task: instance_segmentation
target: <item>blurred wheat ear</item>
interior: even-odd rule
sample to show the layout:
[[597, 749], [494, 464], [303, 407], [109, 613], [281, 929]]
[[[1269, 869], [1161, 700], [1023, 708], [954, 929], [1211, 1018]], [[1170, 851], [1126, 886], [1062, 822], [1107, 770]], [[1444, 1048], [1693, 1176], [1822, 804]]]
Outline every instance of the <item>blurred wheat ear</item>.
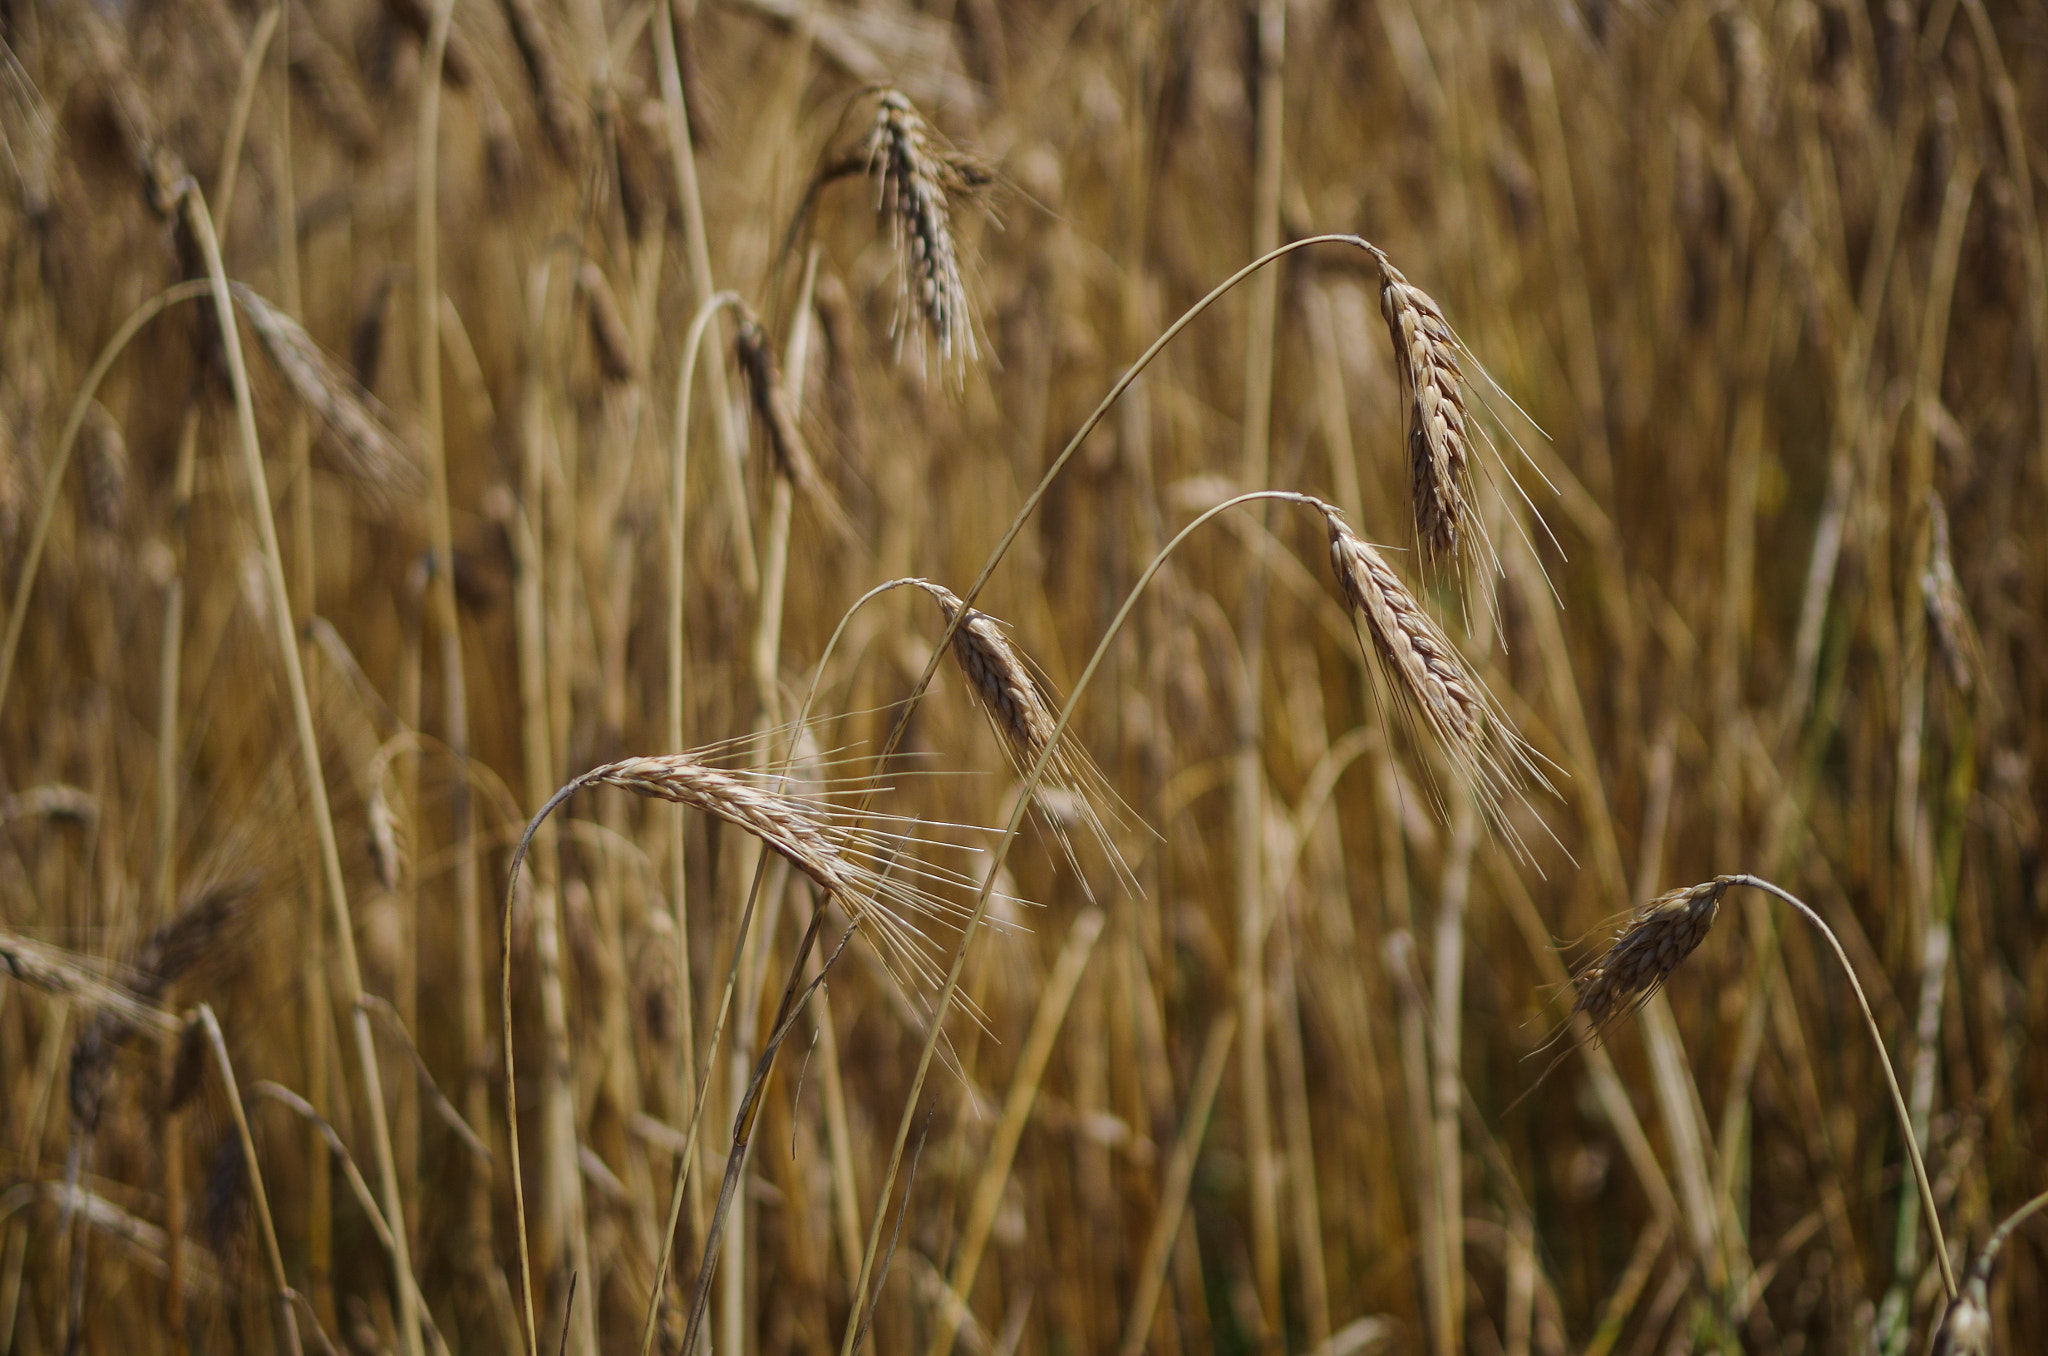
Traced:
[[971, 159], [943, 153], [930, 126], [909, 99], [897, 90], [885, 88], [878, 95], [875, 119], [862, 150], [867, 173], [877, 181], [878, 209], [890, 215], [908, 316], [899, 316], [898, 327], [907, 325], [932, 338], [943, 362], [964, 366], [979, 357], [976, 330], [951, 219], [950, 196], [985, 183], [985, 174]]

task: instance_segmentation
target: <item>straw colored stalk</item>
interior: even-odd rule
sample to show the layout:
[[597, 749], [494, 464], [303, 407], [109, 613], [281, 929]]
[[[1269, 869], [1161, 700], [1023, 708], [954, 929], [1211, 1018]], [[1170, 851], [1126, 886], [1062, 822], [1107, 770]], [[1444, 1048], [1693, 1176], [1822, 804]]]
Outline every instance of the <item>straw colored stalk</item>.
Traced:
[[965, 364], [978, 357], [974, 324], [950, 219], [949, 195], [973, 186], [974, 171], [965, 161], [939, 152], [932, 130], [908, 98], [895, 89], [880, 91], [875, 120], [863, 148], [867, 171], [877, 182], [877, 210], [890, 216], [904, 297], [912, 303], [898, 320], [898, 339], [905, 323], [918, 330], [920, 342], [928, 331], [944, 361]]
[[1456, 646], [1422, 607], [1378, 550], [1357, 535], [1334, 506], [1311, 500], [1326, 516], [1333, 570], [1356, 622], [1360, 623], [1399, 706], [1428, 731], [1462, 781], [1472, 790], [1489, 822], [1524, 859], [1528, 850], [1507, 814], [1510, 800], [1523, 800], [1525, 783], [1550, 789], [1533, 752]]
[[1930, 1344], [1930, 1356], [1986, 1356], [1995, 1349], [1988, 1295], [1990, 1277], [2002, 1247], [2021, 1223], [2048, 1205], [2048, 1193], [2037, 1195], [2000, 1223], [1972, 1264], [1959, 1294], [1948, 1304]]

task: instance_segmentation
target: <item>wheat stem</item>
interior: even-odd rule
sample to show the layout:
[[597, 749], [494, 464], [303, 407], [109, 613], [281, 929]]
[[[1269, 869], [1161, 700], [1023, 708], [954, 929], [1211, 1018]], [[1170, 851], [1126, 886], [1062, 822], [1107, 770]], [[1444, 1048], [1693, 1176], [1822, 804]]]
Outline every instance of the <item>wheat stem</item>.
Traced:
[[[264, 558], [268, 602], [282, 658], [343, 969], [345, 997], [352, 1010], [355, 1040], [363, 1076], [387, 1218], [404, 1219], [380, 1071], [365, 1010], [356, 1002], [364, 992], [354, 939], [351, 913], [301, 658], [297, 647], [276, 527], [257, 432], [246, 366], [235, 324], [233, 303], [211, 218], [197, 184], [187, 179], [182, 186], [185, 211], [206, 262], [234, 396], [240, 445]], [[395, 1229], [394, 1268], [400, 1315], [407, 1323], [403, 1336], [409, 1356], [423, 1356], [410, 1286], [411, 1262], [404, 1229]]]
[[[688, 437], [695, 369], [704, 338], [719, 309], [742, 305], [737, 293], [726, 291], [709, 295], [700, 305], [688, 329], [678, 370], [673, 437], [669, 539], [667, 742], [670, 748], [683, 748], [684, 694]], [[691, 977], [690, 931], [685, 900], [685, 819], [680, 808], [670, 818], [670, 892], [676, 940], [681, 1088], [699, 1104], [691, 1120], [690, 1136], [693, 1141], [702, 1098], [696, 1095], [694, 998]], [[692, 1176], [687, 1157], [677, 1167], [640, 1346], [641, 1356], [651, 1350], [685, 1192]], [[664, 16], [659, 27], [667, 33], [669, 23]]]
[[1934, 1251], [1948, 1299], [1955, 1299], [1958, 1289], [1930, 1182], [1913, 1125], [1886, 1046], [1863, 987], [1837, 936], [1815, 910], [1786, 890], [1759, 877], [1737, 873], [1730, 882], [1763, 891], [1792, 906], [1824, 934], [1852, 988], [1877, 1052], [1893, 1107], [1898, 1118], [1906, 1152], [1934, 1243]]
[[[1274, 1148], [1267, 1044], [1268, 1002], [1265, 951], [1270, 929], [1263, 848], [1266, 829], [1265, 770], [1261, 756], [1267, 580], [1263, 537], [1249, 562], [1238, 645], [1241, 662], [1236, 694], [1232, 787], [1235, 904], [1240, 1106], [1245, 1125], [1253, 1264], [1260, 1329], [1254, 1336], [1262, 1347], [1282, 1326], [1278, 1161]], [[1261, 0], [1257, 13], [1256, 138], [1251, 229], [1254, 250], [1265, 254], [1278, 243], [1283, 144], [1283, 75], [1285, 7], [1281, 0]], [[1240, 486], [1255, 487], [1269, 482], [1278, 278], [1268, 269], [1248, 280]], [[1269, 514], [1263, 502], [1256, 513], [1262, 528]]]
[[1179, 1235], [1199, 1150], [1204, 1139], [1230, 1049], [1235, 1042], [1236, 1013], [1227, 1012], [1214, 1019], [1199, 1062], [1182, 1128], [1162, 1175], [1161, 1203], [1140, 1264], [1138, 1284], [1129, 1307], [1119, 1356], [1141, 1356], [1163, 1288], [1166, 1270]]
[[971, 1295], [989, 1233], [993, 1226], [1020, 1139], [1071, 1001], [1106, 921], [1100, 908], [1090, 907], [1077, 916], [1043, 991], [1033, 1022], [1019, 1054], [1015, 1073], [971, 1198], [968, 1214], [954, 1250], [954, 1260], [941, 1313], [927, 1356], [949, 1356]]
[[[687, 252], [692, 283], [703, 307], [717, 295], [713, 280], [703, 206], [680, 75], [672, 15], [664, 1], [654, 21], [658, 78], [668, 123], [668, 138], [683, 211]], [[720, 365], [711, 374], [714, 424], [719, 444], [719, 459], [730, 503], [731, 529], [736, 535], [735, 563], [742, 594], [750, 598], [759, 587], [751, 530], [738, 463], [739, 453], [724, 369]]]
[[202, 1025], [218, 1069], [247, 1168], [256, 1211], [278, 1301], [279, 1320], [284, 1330], [288, 1350], [296, 1356], [302, 1353], [295, 1312], [268, 1197], [247, 1116], [221, 1030], [210, 1004], [200, 1003], [194, 1019]]

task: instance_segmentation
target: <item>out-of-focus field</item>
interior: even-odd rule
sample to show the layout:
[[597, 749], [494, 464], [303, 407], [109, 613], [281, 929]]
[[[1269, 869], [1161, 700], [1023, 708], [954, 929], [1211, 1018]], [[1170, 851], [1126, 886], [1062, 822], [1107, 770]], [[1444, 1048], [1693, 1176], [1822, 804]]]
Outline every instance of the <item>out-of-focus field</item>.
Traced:
[[[926, 976], [855, 934], [780, 1046], [726, 1221], [700, 1348], [739, 1352], [1759, 1352], [1923, 1352], [1947, 1299], [1882, 1068], [1834, 952], [1795, 914], [1743, 889], [1656, 1000], [1579, 1043], [1568, 976], [1639, 902], [1722, 873], [1754, 872], [1801, 896], [1838, 932], [1897, 1066], [1957, 1273], [2048, 1180], [2048, 887], [2040, 820], [2048, 795], [2048, 15], [1987, 0], [1145, 4], [689, 0], [27, 0], [0, 6], [0, 608], [0, 1352], [526, 1351], [521, 1204], [539, 1348], [613, 1352], [680, 1348], [739, 1105], [815, 904], [811, 880], [772, 856], [741, 948], [756, 843], [702, 813], [604, 788], [581, 791], [546, 822], [508, 911], [522, 1203], [513, 1196], [498, 978], [511, 846], [553, 790], [597, 763], [736, 741], [729, 764], [770, 770], [815, 683], [798, 775], [856, 791], [947, 626], [926, 592], [866, 590], [911, 575], [966, 593], [1045, 470], [1132, 361], [1203, 294], [1275, 242], [1356, 231], [1439, 304], [1469, 347], [1466, 400], [1503, 416], [1466, 489], [1501, 558], [1464, 592], [1416, 548], [1403, 406], [1372, 258], [1341, 243], [1291, 253], [1187, 325], [1054, 478], [975, 601], [1067, 692], [1149, 561], [1195, 515], [1243, 489], [1299, 490], [1336, 503], [1431, 609], [1553, 772], [1493, 828], [1366, 658], [1314, 514], [1283, 503], [1230, 510], [1177, 546], [1103, 656], [1068, 730], [1122, 803], [1096, 797], [1126, 874], [1080, 821], [1027, 820], [967, 954], [928, 1076], [917, 1074], [960, 920], [926, 920]], [[912, 714], [872, 805], [968, 881], [932, 887], [968, 911], [1021, 781], [950, 661]], [[886, 84], [924, 118], [972, 313], [942, 353], [871, 134]], [[2003, 1245], [1984, 1296], [1997, 1352], [2048, 1343], [2048, 1234], [2037, 1218]], [[765, 332], [811, 472], [795, 474], [751, 405], [730, 306], [711, 318], [685, 384], [691, 323], [712, 288], [733, 291]], [[247, 364], [249, 425], [207, 271], [210, 219]], [[702, 1081], [703, 1125], [673, 1233], [669, 1200]], [[835, 905], [799, 981], [843, 936]]]

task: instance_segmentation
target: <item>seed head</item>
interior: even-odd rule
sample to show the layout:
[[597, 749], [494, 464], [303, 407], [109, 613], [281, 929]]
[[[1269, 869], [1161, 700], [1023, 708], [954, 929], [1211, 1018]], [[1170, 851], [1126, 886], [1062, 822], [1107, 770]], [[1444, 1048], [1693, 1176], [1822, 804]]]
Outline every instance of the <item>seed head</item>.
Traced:
[[1373, 251], [1381, 273], [1381, 311], [1391, 337], [1406, 422], [1414, 518], [1418, 541], [1432, 565], [1459, 560], [1466, 517], [1465, 487], [1471, 450], [1461, 353], [1465, 350], [1435, 300], [1414, 285], [1378, 251]]
[[878, 210], [889, 214], [912, 323], [931, 333], [943, 361], [971, 362], [977, 355], [974, 325], [950, 220], [949, 193], [974, 186], [969, 163], [938, 151], [934, 134], [909, 99], [894, 89], [884, 89], [879, 96], [875, 120], [863, 149], [868, 174], [878, 182]]
[[1519, 835], [1505, 813], [1508, 800], [1522, 798], [1524, 782], [1549, 788], [1530, 748], [1452, 641], [1425, 611], [1378, 550], [1358, 536], [1334, 506], [1311, 500], [1326, 516], [1333, 570], [1349, 607], [1399, 706], [1427, 729], [1461, 779], [1472, 788], [1488, 818], [1518, 852], [1526, 855]]
[[1649, 998], [1705, 938], [1715, 919], [1722, 896], [1734, 883], [1734, 877], [1720, 876], [1701, 884], [1670, 891], [1638, 909], [1610, 949], [1576, 976], [1573, 1014], [1585, 1014], [1596, 1031]]

